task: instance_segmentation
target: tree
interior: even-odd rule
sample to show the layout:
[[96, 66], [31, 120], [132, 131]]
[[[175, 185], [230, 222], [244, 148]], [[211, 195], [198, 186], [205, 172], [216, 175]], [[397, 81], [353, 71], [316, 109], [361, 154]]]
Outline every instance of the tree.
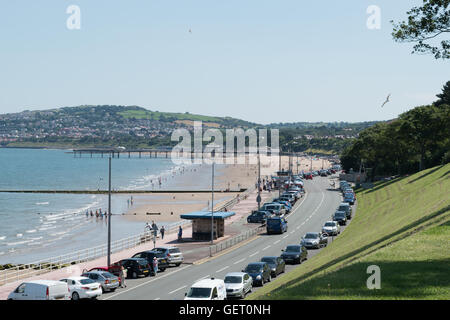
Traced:
[[413, 48], [413, 53], [433, 54], [436, 59], [450, 59], [450, 40], [442, 39], [439, 43], [439, 38], [450, 32], [450, 0], [424, 0], [423, 6], [419, 7], [414, 7], [407, 13], [408, 17], [407, 21], [403, 21], [397, 24], [392, 21], [394, 27], [392, 35], [396, 42], [401, 42], [416, 43]]
[[448, 81], [444, 86], [441, 94], [435, 95], [440, 99], [434, 103], [434, 105], [439, 106], [440, 106], [444, 104], [450, 105], [450, 81]]

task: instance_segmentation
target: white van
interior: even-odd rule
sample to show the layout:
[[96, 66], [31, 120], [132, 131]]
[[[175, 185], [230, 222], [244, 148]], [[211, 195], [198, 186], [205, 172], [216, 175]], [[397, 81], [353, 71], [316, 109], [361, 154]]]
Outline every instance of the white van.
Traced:
[[25, 282], [21, 284], [12, 292], [8, 295], [8, 300], [69, 300], [70, 295], [67, 283], [59, 281], [47, 280], [38, 280], [36, 281]]
[[210, 278], [212, 279], [204, 279], [197, 282], [192, 285], [189, 291], [185, 295], [185, 300], [226, 300], [226, 290], [224, 280], [218, 279]]

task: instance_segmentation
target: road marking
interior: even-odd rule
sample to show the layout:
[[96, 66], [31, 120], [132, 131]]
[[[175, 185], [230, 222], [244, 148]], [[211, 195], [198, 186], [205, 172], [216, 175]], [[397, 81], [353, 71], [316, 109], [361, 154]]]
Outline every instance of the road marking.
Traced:
[[196, 282], [204, 279], [208, 277], [210, 277], [210, 275], [207, 275], [203, 277], [198, 279], [195, 281], [193, 282]]
[[289, 233], [290, 235], [294, 234], [294, 231], [292, 231]]
[[274, 245], [280, 242], [282, 240], [278, 240], [274, 242]]
[[228, 268], [230, 267], [228, 266], [225, 267], [220, 269], [221, 270], [216, 271], [216, 273], [222, 272], [223, 271], [227, 269]]
[[289, 235], [287, 235], [283, 237], [283, 239], [287, 238]]
[[267, 246], [260, 251], [263, 251], [271, 247], [271, 245], [269, 245]]
[[159, 277], [154, 278], [150, 280], [140, 284], [134, 287], [117, 293], [113, 295], [111, 295], [104, 299], [102, 300], [108, 300], [114, 297], [122, 294], [133, 290], [137, 288], [145, 285], [150, 283], [164, 278], [173, 274], [181, 271], [187, 268], [191, 267], [191, 265], [187, 265], [187, 266], [180, 268], [179, 269], [164, 275]]
[[160, 298], [155, 298], [157, 299], [153, 299], [156, 300], [160, 300]]
[[298, 226], [297, 225], [296, 230], [300, 229], [300, 226]]
[[168, 293], [169, 295], [173, 293], [178, 291], [187, 287], [187, 285], [183, 286]]
[[249, 257], [253, 257], [255, 255], [259, 253], [259, 251], [258, 251], [254, 253], [249, 256]]
[[242, 259], [241, 259], [235, 262], [234, 264], [237, 264], [244, 261], [246, 259], [244, 258]]

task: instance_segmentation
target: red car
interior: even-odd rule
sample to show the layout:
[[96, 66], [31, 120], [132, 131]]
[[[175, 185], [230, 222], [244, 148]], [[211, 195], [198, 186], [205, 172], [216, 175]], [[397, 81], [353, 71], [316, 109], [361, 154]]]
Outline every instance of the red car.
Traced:
[[305, 175], [305, 179], [308, 180], [313, 180], [313, 176], [312, 173], [308, 173], [306, 174]]

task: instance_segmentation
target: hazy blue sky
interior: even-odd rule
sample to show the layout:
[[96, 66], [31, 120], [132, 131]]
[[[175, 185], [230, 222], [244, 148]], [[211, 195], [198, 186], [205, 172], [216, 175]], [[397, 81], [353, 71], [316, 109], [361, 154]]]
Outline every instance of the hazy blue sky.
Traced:
[[[432, 102], [450, 76], [450, 61], [435, 60], [432, 56], [411, 55], [411, 45], [395, 44], [391, 36], [392, 27], [389, 21], [405, 18], [406, 11], [421, 0], [356, 0], [334, 1], [266, 0], [159, 0], [119, 0], [60, 0], [18, 1], [0, 2], [0, 113], [90, 104], [138, 105], [153, 110], [236, 117], [260, 123], [303, 121], [357, 121], [390, 119], [415, 106]], [[81, 8], [81, 30], [70, 30], [66, 27], [67, 7], [73, 4]], [[368, 5], [378, 5], [381, 9], [381, 30], [369, 30], [365, 25], [369, 16], [366, 12]], [[392, 93], [391, 102], [380, 108], [388, 93]]]

